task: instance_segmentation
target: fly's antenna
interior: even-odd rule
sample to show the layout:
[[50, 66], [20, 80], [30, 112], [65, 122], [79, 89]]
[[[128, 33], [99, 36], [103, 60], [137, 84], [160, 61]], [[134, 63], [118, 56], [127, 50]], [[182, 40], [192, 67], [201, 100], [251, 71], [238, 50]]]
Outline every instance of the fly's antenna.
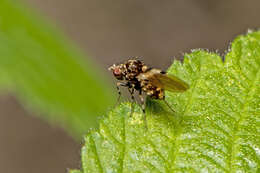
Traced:
[[163, 100], [170, 110], [174, 113], [176, 112], [171, 108], [171, 107], [168, 102], [164, 99], [165, 100]]

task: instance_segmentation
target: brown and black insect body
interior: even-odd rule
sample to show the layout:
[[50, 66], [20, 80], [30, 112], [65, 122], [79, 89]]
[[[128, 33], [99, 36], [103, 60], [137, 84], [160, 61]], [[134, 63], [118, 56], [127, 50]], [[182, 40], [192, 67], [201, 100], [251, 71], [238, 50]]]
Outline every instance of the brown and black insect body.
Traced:
[[[134, 91], [138, 91], [140, 97], [142, 109], [145, 116], [145, 104], [144, 99], [142, 94], [143, 92], [147, 95], [153, 99], [163, 100], [170, 109], [174, 112], [170, 106], [165, 100], [165, 90], [173, 92], [182, 92], [186, 91], [189, 87], [185, 82], [173, 75], [169, 75], [165, 72], [159, 69], [152, 68], [148, 68], [142, 61], [134, 59], [129, 59], [124, 64], [114, 65], [108, 68], [113, 72], [113, 75], [121, 82], [117, 82], [117, 88], [119, 95], [117, 103], [121, 96], [121, 92], [119, 86], [127, 87], [131, 95], [132, 101], [135, 102]], [[146, 118], [146, 116], [143, 117]]]

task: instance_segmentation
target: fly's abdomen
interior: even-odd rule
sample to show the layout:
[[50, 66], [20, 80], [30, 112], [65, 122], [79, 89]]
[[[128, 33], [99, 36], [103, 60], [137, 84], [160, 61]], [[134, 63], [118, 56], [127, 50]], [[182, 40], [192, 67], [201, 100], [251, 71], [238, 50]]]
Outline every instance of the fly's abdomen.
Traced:
[[141, 85], [142, 91], [143, 91], [149, 96], [153, 99], [158, 99], [163, 100], [164, 98], [164, 90], [161, 88], [155, 86], [150, 83], [148, 82], [150, 81], [141, 81]]

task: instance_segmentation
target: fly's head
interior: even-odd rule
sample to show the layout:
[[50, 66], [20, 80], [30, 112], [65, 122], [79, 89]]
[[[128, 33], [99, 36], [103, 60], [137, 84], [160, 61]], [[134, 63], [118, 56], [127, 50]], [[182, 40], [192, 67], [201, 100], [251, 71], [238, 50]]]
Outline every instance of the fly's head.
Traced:
[[108, 68], [113, 74], [116, 78], [118, 80], [135, 81], [137, 81], [137, 76], [142, 73], [146, 72], [148, 69], [148, 68], [142, 61], [134, 59], [130, 59], [125, 62], [126, 63], [115, 65], [117, 64], [113, 64], [111, 67]]
[[118, 65], [114, 64], [108, 68], [108, 70], [112, 71], [113, 74], [117, 80], [124, 80], [125, 76], [125, 70], [126, 72], [125, 67], [125, 65], [124, 64], [120, 64]]

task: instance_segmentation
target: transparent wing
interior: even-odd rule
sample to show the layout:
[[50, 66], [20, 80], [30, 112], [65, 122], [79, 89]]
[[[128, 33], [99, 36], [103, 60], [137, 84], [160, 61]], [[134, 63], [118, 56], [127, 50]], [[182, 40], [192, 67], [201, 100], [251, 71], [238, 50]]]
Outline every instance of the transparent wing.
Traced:
[[182, 92], [186, 91], [189, 87], [189, 85], [185, 82], [177, 77], [173, 75], [158, 73], [156, 74], [154, 74], [151, 80], [153, 81], [154, 85], [155, 85], [169, 91], [174, 92]]

